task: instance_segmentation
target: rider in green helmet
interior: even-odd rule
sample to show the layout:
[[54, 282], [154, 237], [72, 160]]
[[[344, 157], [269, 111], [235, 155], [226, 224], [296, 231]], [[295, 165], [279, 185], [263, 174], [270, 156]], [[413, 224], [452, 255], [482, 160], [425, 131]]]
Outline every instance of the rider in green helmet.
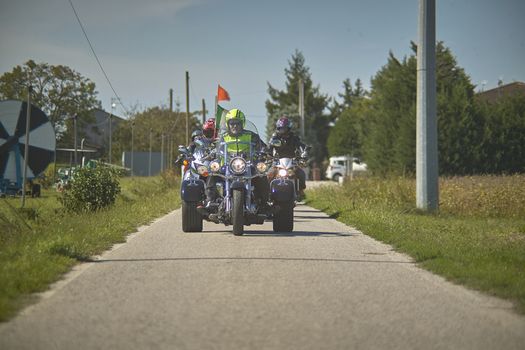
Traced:
[[[226, 132], [220, 138], [219, 142], [227, 142], [227, 153], [243, 153], [248, 152], [251, 144], [254, 150], [258, 152], [264, 151], [268, 148], [257, 133], [245, 129], [246, 121], [246, 117], [244, 113], [238, 109], [232, 109], [225, 115]], [[269, 194], [269, 186], [266, 176], [262, 177], [256, 177], [251, 181], [255, 188], [254, 191], [255, 196], [260, 202], [262, 208], [266, 210]], [[217, 177], [209, 176], [206, 188], [206, 194], [208, 203], [215, 201], [217, 196], [216, 185]]]

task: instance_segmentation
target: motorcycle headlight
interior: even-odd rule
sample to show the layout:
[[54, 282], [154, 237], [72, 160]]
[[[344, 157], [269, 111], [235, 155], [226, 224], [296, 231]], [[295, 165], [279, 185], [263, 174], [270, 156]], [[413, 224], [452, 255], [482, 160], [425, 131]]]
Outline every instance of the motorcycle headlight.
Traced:
[[285, 169], [279, 169], [278, 173], [279, 175], [279, 176], [283, 177], [287, 175], [287, 170]]
[[268, 168], [267, 164], [263, 162], [258, 162], [256, 168], [257, 166], [257, 170], [261, 173], [262, 173], [266, 172]]
[[213, 172], [218, 172], [220, 169], [220, 164], [218, 162], [214, 161], [210, 163], [210, 170]]
[[288, 169], [287, 172], [288, 177], [289, 176], [293, 176], [294, 174], [294, 173], [293, 169]]
[[197, 171], [199, 175], [206, 176], [208, 175], [208, 168], [206, 166], [202, 165], [201, 165], [197, 167]]
[[230, 167], [233, 173], [238, 174], [244, 173], [244, 172], [246, 168], [246, 161], [242, 158], [236, 157], [238, 158], [234, 158], [230, 163]]

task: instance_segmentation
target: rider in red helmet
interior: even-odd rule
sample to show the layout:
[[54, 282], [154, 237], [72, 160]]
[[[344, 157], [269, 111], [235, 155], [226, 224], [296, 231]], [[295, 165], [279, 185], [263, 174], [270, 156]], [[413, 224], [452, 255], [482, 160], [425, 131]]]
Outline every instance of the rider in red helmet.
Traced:
[[196, 141], [201, 140], [206, 143], [210, 143], [216, 140], [215, 118], [207, 119], [203, 125], [202, 130], [198, 129], [193, 132], [191, 136], [191, 141], [188, 148], [192, 154], [197, 146]]
[[211, 118], [207, 119], [203, 126], [202, 130], [204, 134], [205, 137], [212, 140], [216, 139], [217, 135], [216, 136], [216, 131], [215, 118]]

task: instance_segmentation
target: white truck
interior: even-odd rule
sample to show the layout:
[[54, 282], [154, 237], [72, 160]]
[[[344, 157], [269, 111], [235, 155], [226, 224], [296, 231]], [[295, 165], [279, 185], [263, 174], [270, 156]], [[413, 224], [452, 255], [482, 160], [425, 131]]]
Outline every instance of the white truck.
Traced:
[[[345, 176], [351, 172], [355, 173], [367, 171], [367, 165], [361, 161], [357, 158], [348, 156], [335, 156], [329, 158], [329, 165], [326, 170], [326, 178], [338, 182], [340, 178]], [[350, 160], [353, 158], [352, 167], [347, 171], [347, 166], [350, 166]]]

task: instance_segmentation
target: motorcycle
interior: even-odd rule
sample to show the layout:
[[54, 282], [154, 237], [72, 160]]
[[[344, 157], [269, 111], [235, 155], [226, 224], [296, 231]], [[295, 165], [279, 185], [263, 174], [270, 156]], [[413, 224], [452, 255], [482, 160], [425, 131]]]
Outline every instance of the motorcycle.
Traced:
[[[292, 232], [294, 224], [293, 215], [293, 211], [297, 202], [303, 198], [298, 198], [299, 188], [299, 179], [296, 175], [297, 168], [306, 166], [306, 155], [309, 147], [300, 150], [300, 155], [294, 158], [282, 157], [275, 153], [273, 164], [273, 169], [269, 173], [272, 206], [275, 208], [273, 218], [273, 228], [274, 232]], [[269, 144], [276, 148], [281, 147], [281, 141], [278, 139], [272, 139]]]
[[197, 140], [195, 150], [192, 154], [186, 146], [179, 146], [179, 152], [181, 156], [183, 167], [183, 176], [181, 186], [182, 214], [182, 228], [184, 232], [202, 232], [203, 226], [203, 217], [197, 208], [202, 204], [205, 199], [205, 182], [208, 175], [208, 171], [210, 160], [210, 151], [211, 143], [203, 140]]
[[[255, 150], [252, 143], [237, 139], [226, 143], [223, 139], [217, 142], [214, 159], [208, 165], [209, 176], [218, 177], [217, 187], [218, 195], [216, 202], [202, 213], [207, 220], [217, 223], [222, 223], [228, 226], [233, 225], [233, 235], [244, 235], [244, 226], [255, 224], [263, 224], [268, 214], [261, 211], [261, 206], [268, 203], [258, 203], [254, 192], [255, 188], [251, 181], [257, 177], [266, 178], [271, 163], [266, 159], [266, 153]], [[247, 120], [243, 129], [257, 133], [257, 127]], [[221, 134], [226, 133], [225, 128]]]

